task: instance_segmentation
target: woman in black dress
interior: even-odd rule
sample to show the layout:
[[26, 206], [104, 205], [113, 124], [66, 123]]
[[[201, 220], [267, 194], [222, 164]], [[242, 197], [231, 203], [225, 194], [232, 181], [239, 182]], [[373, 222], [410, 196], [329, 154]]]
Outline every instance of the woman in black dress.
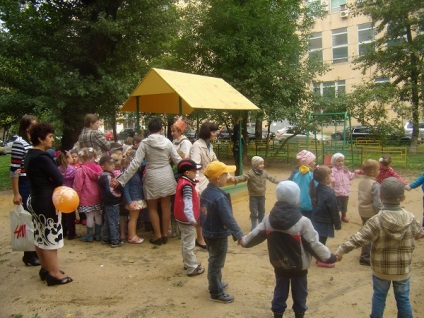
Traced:
[[63, 177], [57, 168], [55, 163], [46, 150], [52, 147], [54, 129], [49, 123], [40, 123], [33, 126], [30, 133], [30, 139], [33, 145], [32, 149], [28, 150], [25, 160], [25, 168], [29, 182], [30, 188], [30, 195], [28, 201], [28, 210], [33, 215], [34, 229], [34, 242], [37, 254], [41, 263], [40, 276], [41, 280], [46, 280], [49, 286], [55, 285], [66, 284], [72, 282], [71, 278], [67, 276], [59, 269], [58, 254], [57, 249], [63, 247], [63, 237], [61, 221], [61, 213], [57, 214], [52, 199], [52, 195], [55, 188], [63, 184]]

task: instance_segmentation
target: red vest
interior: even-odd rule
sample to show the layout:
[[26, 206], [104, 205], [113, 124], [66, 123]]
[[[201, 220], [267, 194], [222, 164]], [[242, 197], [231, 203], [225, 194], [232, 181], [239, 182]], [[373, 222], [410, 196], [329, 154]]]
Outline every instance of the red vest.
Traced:
[[176, 220], [185, 223], [189, 223], [185, 214], [184, 213], [184, 208], [183, 195], [182, 190], [184, 186], [189, 185], [192, 189], [192, 194], [193, 212], [195, 220], [198, 221], [200, 216], [200, 210], [199, 197], [197, 192], [195, 188], [196, 183], [184, 177], [181, 177], [178, 182], [176, 190], [175, 198], [174, 203], [174, 216]]

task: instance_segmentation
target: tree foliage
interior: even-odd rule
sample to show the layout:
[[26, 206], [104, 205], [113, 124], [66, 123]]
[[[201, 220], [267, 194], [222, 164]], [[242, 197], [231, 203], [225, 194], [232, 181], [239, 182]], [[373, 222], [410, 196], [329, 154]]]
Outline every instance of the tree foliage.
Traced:
[[[351, 7], [356, 15], [365, 15], [370, 17], [373, 23], [376, 36], [366, 53], [356, 58], [357, 68], [364, 70], [375, 69], [371, 81], [360, 86], [353, 95], [357, 97], [352, 99], [352, 113], [357, 113], [359, 118], [380, 119], [387, 117], [384, 105], [392, 105], [392, 109], [401, 117], [410, 119], [414, 122], [413, 137], [410, 150], [415, 149], [418, 135], [418, 123], [423, 111], [424, 75], [424, 0], [407, 0], [403, 1], [391, 0], [371, 0], [361, 2], [359, 6]], [[373, 83], [378, 77], [390, 78], [390, 82], [380, 86]]]
[[173, 37], [176, 19], [175, 8], [172, 0], [127, 0], [99, 1], [91, 0], [69, 1], [23, 1], [5, 0], [0, 3], [0, 18], [3, 23], [0, 33], [0, 57], [2, 74], [0, 78], [0, 114], [12, 114], [16, 120], [25, 113], [31, 113], [41, 117], [46, 114], [50, 115], [49, 120], [54, 121], [63, 133], [63, 148], [69, 148], [76, 140], [82, 125], [82, 118], [86, 113], [93, 112], [112, 122], [116, 119], [116, 112], [152, 62], [166, 52], [169, 39]]

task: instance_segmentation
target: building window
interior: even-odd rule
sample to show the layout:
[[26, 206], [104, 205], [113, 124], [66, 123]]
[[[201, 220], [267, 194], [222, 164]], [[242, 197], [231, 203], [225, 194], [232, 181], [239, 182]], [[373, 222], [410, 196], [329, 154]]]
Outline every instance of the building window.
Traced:
[[386, 45], [387, 43], [387, 47], [390, 47], [403, 44], [406, 40], [406, 28], [403, 33], [404, 34], [399, 34], [399, 32], [395, 30], [396, 29], [389, 24], [388, 23], [386, 34], [388, 39]]
[[346, 85], [344, 80], [339, 80], [341, 81], [331, 81], [318, 83], [314, 83], [313, 86], [314, 93], [321, 96], [333, 98], [338, 97], [346, 93]]
[[340, 10], [340, 6], [342, 5], [346, 5], [347, 1], [348, 0], [331, 0], [331, 13], [339, 12]]
[[358, 25], [358, 55], [360, 56], [369, 51], [374, 50], [374, 44], [373, 46], [374, 37], [374, 33], [372, 25], [372, 23], [366, 23]]
[[309, 59], [314, 59], [322, 62], [323, 61], [322, 42], [322, 34], [323, 33], [319, 32], [318, 33], [314, 33], [310, 35], [309, 42]]
[[332, 31], [332, 44], [333, 60], [333, 64], [341, 63], [349, 61], [348, 60], [348, 39], [347, 28], [339, 28], [341, 29], [336, 29]]

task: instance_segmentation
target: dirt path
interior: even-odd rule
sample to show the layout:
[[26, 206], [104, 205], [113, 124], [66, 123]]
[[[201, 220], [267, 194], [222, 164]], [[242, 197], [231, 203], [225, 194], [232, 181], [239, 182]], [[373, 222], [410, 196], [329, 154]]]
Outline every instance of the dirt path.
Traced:
[[[222, 279], [230, 284], [228, 292], [235, 296], [235, 303], [221, 304], [209, 301], [206, 274], [191, 278], [186, 276], [182, 264], [179, 239], [170, 239], [168, 244], [157, 248], [146, 242], [140, 245], [125, 244], [122, 248], [112, 249], [99, 243], [83, 243], [77, 240], [65, 242], [65, 246], [59, 253], [61, 268], [75, 280], [70, 285], [49, 287], [38, 279], [38, 268], [25, 267], [21, 261], [22, 253], [11, 251], [9, 233], [9, 212], [12, 208], [12, 197], [10, 192], [0, 192], [0, 317], [38, 317], [45, 318], [130, 317], [272, 317], [270, 306], [274, 285], [273, 269], [269, 263], [266, 243], [251, 249], [243, 249], [231, 241]], [[332, 269], [319, 268], [312, 264], [309, 273], [309, 289], [307, 317], [337, 318], [342, 317], [364, 318], [369, 316], [372, 291], [370, 267], [360, 266], [358, 260], [359, 250], [354, 250]], [[422, 300], [424, 292], [424, 240], [417, 242], [414, 258], [411, 285], [411, 298], [415, 317], [424, 317], [424, 304]], [[360, 228], [360, 219], [357, 213], [357, 179], [352, 182], [352, 193], [349, 203], [350, 223], [344, 225], [341, 231], [336, 232], [336, 237], [327, 241], [331, 251]], [[249, 230], [249, 216], [247, 191], [233, 196], [233, 206], [236, 218], [245, 233]], [[404, 206], [415, 214], [418, 220], [422, 219], [422, 191], [418, 189], [408, 193]], [[393, 293], [389, 292], [385, 317], [396, 317], [396, 309]], [[275, 185], [268, 183], [266, 211], [271, 209], [275, 199]], [[281, 179], [287, 179], [291, 170], [272, 169], [268, 170]], [[207, 251], [197, 250], [198, 259], [207, 267]], [[86, 229], [78, 224], [77, 232], [83, 234]], [[151, 233], [138, 232], [146, 239], [150, 238]], [[295, 317], [289, 309], [284, 317]], [[411, 181], [415, 176], [405, 178]]]

